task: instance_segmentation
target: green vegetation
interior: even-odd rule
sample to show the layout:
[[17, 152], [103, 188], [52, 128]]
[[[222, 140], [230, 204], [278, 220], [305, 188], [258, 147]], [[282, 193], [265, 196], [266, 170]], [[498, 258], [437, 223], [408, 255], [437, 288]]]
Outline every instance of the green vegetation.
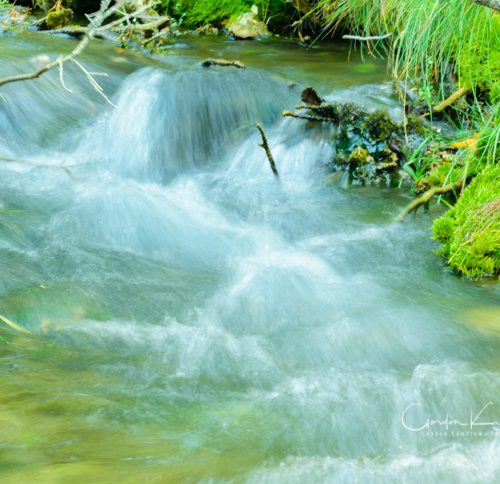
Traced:
[[[167, 11], [172, 14], [184, 20], [186, 25], [190, 27], [207, 24], [219, 24], [233, 17], [249, 10], [252, 6], [252, 2], [241, 0], [202, 0], [198, 1], [182, 0], [178, 2], [164, 2]], [[171, 7], [169, 4], [173, 4]]]
[[500, 164], [489, 164], [475, 178], [473, 182], [466, 188], [455, 206], [442, 217], [435, 221], [433, 229], [435, 239], [443, 243], [442, 253], [452, 269], [472, 279], [478, 279], [486, 277], [497, 277], [500, 273], [500, 195]]
[[403, 2], [392, 0], [367, 2], [363, 0], [320, 0], [316, 8], [324, 24], [323, 33], [345, 30], [352, 34], [367, 36], [391, 33], [389, 41], [369, 45], [372, 49], [387, 54], [395, 76], [403, 80], [416, 79], [421, 83], [421, 88], [426, 95], [435, 87], [444, 95], [449, 88], [451, 80], [459, 85], [477, 89], [486, 86], [491, 89], [499, 82], [500, 29], [500, 17], [489, 9], [466, 0], [450, 0], [446, 2], [413, 0]]
[[178, 0], [180, 1], [163, 0], [159, 9], [166, 14], [178, 19], [179, 23], [189, 28], [203, 26], [210, 24], [218, 27], [222, 27], [230, 20], [235, 19], [238, 15], [250, 11], [253, 5], [257, 6], [259, 17], [262, 19], [275, 31], [280, 30], [287, 27], [295, 12], [290, 2], [283, 0], [195, 0]]
[[48, 12], [46, 20], [46, 24], [49, 29], [54, 29], [61, 28], [69, 24], [73, 16], [73, 12], [71, 9], [62, 7], [62, 8]]
[[441, 114], [463, 132], [464, 142], [456, 144], [458, 151], [445, 148], [452, 142], [429, 130], [425, 142], [412, 153], [408, 153], [404, 169], [412, 176], [414, 191], [419, 192], [463, 180], [475, 180], [465, 189], [456, 206], [435, 223], [434, 230], [436, 239], [444, 243], [443, 253], [451, 267], [458, 272], [474, 279], [498, 275], [500, 270], [498, 216], [500, 191], [498, 182], [494, 178], [500, 175], [498, 170], [500, 131], [498, 104], [500, 100], [500, 15], [493, 10], [466, 0], [450, 0], [446, 2], [411, 0], [404, 2], [389, 0], [378, 2], [367, 2], [363, 0], [320, 0], [316, 6], [316, 14], [324, 24], [323, 34], [342, 32], [363, 36], [378, 36], [390, 33], [389, 39], [360, 45], [371, 54], [386, 56], [394, 78], [403, 82], [406, 87], [411, 87], [432, 117], [433, 106], [457, 92], [462, 92]]

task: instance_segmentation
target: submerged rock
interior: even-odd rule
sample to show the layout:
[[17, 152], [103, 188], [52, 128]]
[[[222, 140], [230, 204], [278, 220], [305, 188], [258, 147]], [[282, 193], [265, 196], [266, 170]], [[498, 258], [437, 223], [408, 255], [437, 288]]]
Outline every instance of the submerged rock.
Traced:
[[241, 15], [234, 21], [228, 24], [227, 27], [231, 34], [240, 39], [248, 39], [269, 36], [270, 34], [265, 23], [258, 19], [258, 8], [254, 5], [251, 11]]

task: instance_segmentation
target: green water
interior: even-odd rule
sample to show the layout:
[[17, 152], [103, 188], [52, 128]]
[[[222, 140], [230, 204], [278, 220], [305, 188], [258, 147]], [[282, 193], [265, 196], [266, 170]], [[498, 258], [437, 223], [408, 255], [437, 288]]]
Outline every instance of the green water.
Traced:
[[[110, 105], [92, 89], [76, 65], [66, 65], [62, 89], [58, 72], [50, 72], [39, 80], [0, 87], [0, 215], [0, 313], [34, 332], [26, 337], [0, 325], [0, 482], [234, 482], [495, 482], [500, 476], [500, 355], [498, 288], [461, 281], [442, 266], [430, 237], [431, 215], [423, 214], [397, 226], [390, 221], [411, 198], [407, 192], [378, 187], [348, 187], [342, 178], [329, 179], [333, 131], [282, 118], [280, 112], [299, 104], [301, 86], [313, 84], [329, 99], [358, 102], [370, 108], [387, 107], [395, 118], [401, 115], [380, 60], [364, 62], [345, 45], [322, 44], [308, 51], [291, 42], [233, 42], [212, 38], [191, 38], [174, 41], [166, 56], [145, 58], [96, 41], [80, 60], [94, 73], [115, 106]], [[70, 50], [75, 41], [31, 35], [0, 38], [0, 77], [33, 68], [42, 56]], [[281, 177], [280, 185], [272, 178], [254, 126], [257, 121], [265, 126]], [[240, 59], [248, 69], [201, 69], [199, 61], [208, 57]], [[428, 420], [444, 420], [448, 414], [453, 423], [415, 431]], [[481, 431], [464, 425], [484, 408]]]

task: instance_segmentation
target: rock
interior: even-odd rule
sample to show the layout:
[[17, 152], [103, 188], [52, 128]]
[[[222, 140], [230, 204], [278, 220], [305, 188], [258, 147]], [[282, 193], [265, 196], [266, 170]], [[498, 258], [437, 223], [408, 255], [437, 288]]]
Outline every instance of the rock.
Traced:
[[228, 30], [237, 38], [242, 39], [250, 39], [252, 38], [269, 36], [270, 34], [265, 23], [258, 19], [257, 15], [258, 11], [257, 7], [254, 4], [251, 11], [241, 15], [234, 21], [227, 25]]

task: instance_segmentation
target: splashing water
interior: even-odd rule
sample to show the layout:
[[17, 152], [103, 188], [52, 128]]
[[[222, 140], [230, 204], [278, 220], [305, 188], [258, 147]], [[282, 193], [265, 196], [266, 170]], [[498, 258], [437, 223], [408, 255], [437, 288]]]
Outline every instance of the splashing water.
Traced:
[[[66, 69], [65, 78], [73, 93], [62, 90], [56, 72], [35, 81], [5, 86], [0, 103], [0, 312], [36, 333], [32, 338], [0, 331], [0, 423], [0, 478], [8, 482], [81, 482], [219, 480], [258, 482], [493, 482], [500, 477], [500, 367], [498, 335], [471, 324], [466, 315], [495, 309], [497, 289], [473, 286], [442, 270], [429, 237], [430, 217], [423, 215], [401, 226], [390, 222], [407, 199], [405, 193], [379, 188], [346, 189], [328, 181], [328, 162], [333, 158], [332, 132], [279, 116], [297, 102], [301, 88], [290, 86], [283, 77], [318, 84], [333, 99], [357, 100], [367, 106], [387, 106], [396, 117], [399, 109], [383, 83], [383, 66], [376, 64], [371, 76], [356, 71], [357, 61], [345, 64], [346, 51], [322, 47], [307, 53], [285, 43], [239, 44], [210, 40], [173, 45], [171, 57], [141, 61], [108, 48], [92, 49], [81, 61], [109, 75], [101, 81], [117, 107], [106, 106], [76, 70]], [[36, 43], [27, 35], [19, 52], [11, 39], [0, 39], [1, 75], [26, 67], [40, 52], [67, 49], [70, 41], [57, 39]], [[248, 62], [249, 69], [200, 68], [199, 59], [224, 54]], [[256, 122], [265, 126], [282, 182], [275, 182], [255, 129]]]

